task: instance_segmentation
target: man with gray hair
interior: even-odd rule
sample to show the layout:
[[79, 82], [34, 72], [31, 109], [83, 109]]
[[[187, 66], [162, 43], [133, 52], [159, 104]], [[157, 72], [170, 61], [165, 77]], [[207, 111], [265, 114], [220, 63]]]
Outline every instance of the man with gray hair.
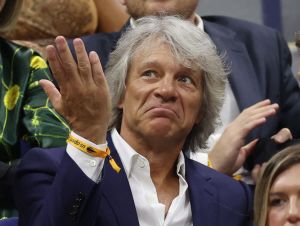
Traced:
[[[242, 166], [250, 152], [256, 147], [258, 149], [244, 166], [251, 170], [261, 157], [267, 158], [269, 153], [262, 145], [256, 145], [259, 139], [272, 139], [279, 143], [291, 138], [291, 133], [296, 138], [300, 138], [300, 122], [297, 117], [300, 113], [300, 90], [291, 70], [291, 58], [286, 43], [278, 32], [263, 26], [234, 18], [219, 16], [202, 16], [197, 14], [197, 7], [202, 5], [200, 0], [120, 0], [126, 7], [131, 18], [121, 31], [116, 33], [97, 33], [81, 38], [85, 44], [87, 51], [95, 51], [100, 55], [102, 66], [106, 66], [109, 54], [114, 47], [116, 42], [128, 26], [133, 28], [136, 20], [145, 16], [156, 15], [178, 15], [185, 19], [190, 21], [199, 29], [207, 33], [216, 46], [218, 52], [227, 54], [225, 60], [230, 68], [230, 72], [228, 78], [229, 82], [226, 86], [224, 104], [220, 113], [220, 125], [209, 138], [208, 146], [209, 154], [203, 153], [192, 154], [190, 157], [204, 164], [212, 163], [212, 167], [219, 171], [230, 175]], [[272, 113], [264, 117], [258, 117], [257, 112], [263, 110], [265, 113], [267, 108]], [[199, 48], [195, 45], [195, 49]]]
[[115, 51], [111, 54], [106, 73], [107, 83], [99, 59], [95, 51], [87, 54], [82, 40], [75, 38], [74, 43], [77, 59], [76, 64], [63, 37], [56, 37], [56, 46], [47, 46], [48, 59], [53, 73], [58, 82], [60, 91], [49, 81], [44, 80], [40, 82], [55, 108], [69, 123], [72, 131], [68, 139], [67, 148], [43, 149], [30, 150], [24, 157], [18, 172], [16, 200], [20, 211], [20, 225], [26, 226], [105, 225], [143, 226], [150, 225], [182, 226], [219, 225], [242, 226], [251, 225], [251, 193], [246, 185], [185, 157], [185, 149], [195, 150], [204, 146], [207, 138], [214, 129], [223, 100], [227, 72], [213, 44], [206, 34], [188, 22], [174, 17], [149, 17], [137, 21], [135, 29], [129, 30], [119, 41]]

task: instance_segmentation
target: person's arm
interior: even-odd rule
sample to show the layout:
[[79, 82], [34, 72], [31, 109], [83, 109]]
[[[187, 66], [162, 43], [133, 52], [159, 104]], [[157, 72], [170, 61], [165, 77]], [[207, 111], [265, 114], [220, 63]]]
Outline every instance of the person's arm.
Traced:
[[[101, 161], [95, 164], [97, 173], [90, 175], [82, 167], [86, 163], [85, 156], [80, 158], [81, 150], [65, 151], [65, 149], [43, 150], [31, 150], [26, 154], [19, 171], [17, 178], [17, 187], [16, 198], [20, 212], [20, 219], [21, 225], [28, 225], [32, 226], [43, 225], [55, 226], [66, 225], [78, 225], [82, 217], [83, 212], [82, 209], [87, 207], [90, 216], [97, 217], [97, 197], [93, 197], [97, 184], [93, 178], [93, 175], [99, 176], [101, 173]], [[40, 83], [44, 89], [57, 112], [62, 115], [76, 134], [80, 136], [76, 138], [81, 142], [80, 137], [84, 138], [88, 141], [98, 144], [102, 144], [106, 143], [106, 138], [108, 123], [110, 115], [110, 97], [106, 80], [98, 57], [94, 52], [87, 55], [83, 43], [80, 39], [75, 39], [74, 43], [78, 64], [76, 64], [71, 54], [66, 41], [63, 37], [56, 37], [56, 48], [53, 46], [47, 46], [47, 52], [48, 58], [51, 69], [58, 83], [59, 91], [50, 80], [41, 80]], [[93, 225], [96, 221], [90, 217], [90, 222], [84, 222], [88, 225]]]
[[[254, 129], [267, 121], [267, 118], [275, 114], [279, 108], [278, 104], [271, 104], [270, 100], [265, 100], [253, 105], [246, 109], [231, 123], [226, 127], [222, 135], [209, 153], [208, 157], [211, 163], [211, 167], [221, 172], [226, 174], [231, 175], [243, 165], [247, 157], [251, 152], [257, 143], [258, 139], [256, 139], [245, 145], [246, 138], [249, 133]], [[285, 135], [286, 130], [279, 132], [275, 137], [277, 142], [283, 142], [291, 138]], [[290, 135], [290, 131], [288, 129], [288, 135]]]
[[128, 20], [129, 16], [126, 11], [126, 7], [120, 4], [119, 0], [94, 0], [97, 9], [98, 15], [98, 32], [116, 32], [120, 30], [126, 22]]
[[[84, 213], [83, 209], [88, 208], [90, 216], [97, 217], [97, 198], [95, 195], [97, 184], [85, 175], [84, 173], [73, 160], [65, 151], [65, 148], [45, 149], [31, 149], [26, 153], [18, 169], [16, 178], [15, 189], [15, 199], [17, 207], [19, 211], [19, 225], [26, 226], [53, 226], [80, 225], [79, 222]], [[93, 217], [86, 218], [85, 225], [94, 225], [95, 221]]]

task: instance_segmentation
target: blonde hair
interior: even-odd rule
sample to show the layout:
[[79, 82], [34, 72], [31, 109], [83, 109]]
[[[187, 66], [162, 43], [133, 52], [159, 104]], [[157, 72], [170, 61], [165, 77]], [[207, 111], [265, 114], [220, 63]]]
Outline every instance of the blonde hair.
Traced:
[[15, 24], [20, 10], [21, 10], [23, 2], [23, 0], [5, 0], [4, 6], [0, 12], [0, 32], [7, 31], [11, 29]]
[[288, 147], [283, 150], [275, 155], [268, 161], [266, 166], [263, 172], [258, 179], [255, 191], [254, 200], [254, 221], [257, 226], [265, 226], [267, 222], [268, 207], [269, 201], [269, 193], [273, 183], [278, 176], [280, 174], [284, 171], [296, 164], [300, 164], [300, 144], [296, 144]]

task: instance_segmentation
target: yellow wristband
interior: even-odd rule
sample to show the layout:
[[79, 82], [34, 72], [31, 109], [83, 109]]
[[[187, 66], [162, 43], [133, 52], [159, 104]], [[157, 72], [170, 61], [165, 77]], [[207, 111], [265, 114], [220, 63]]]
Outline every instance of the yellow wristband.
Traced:
[[109, 158], [109, 162], [112, 168], [118, 173], [119, 173], [121, 169], [114, 160], [110, 154], [110, 149], [107, 147], [105, 151], [102, 150], [91, 146], [84, 142], [76, 138], [70, 134], [67, 140], [67, 142], [79, 150], [89, 155], [96, 157], [104, 158], [104, 160], [107, 156]]
[[235, 175], [233, 175], [232, 178], [238, 181], [243, 179], [243, 176], [239, 174]]
[[209, 168], [213, 168], [212, 163], [210, 159], [207, 160], [207, 165]]

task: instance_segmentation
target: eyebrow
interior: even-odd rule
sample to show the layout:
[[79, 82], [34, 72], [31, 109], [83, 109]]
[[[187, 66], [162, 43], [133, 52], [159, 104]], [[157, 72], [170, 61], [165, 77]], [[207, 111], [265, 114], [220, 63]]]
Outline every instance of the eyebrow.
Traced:
[[286, 193], [284, 192], [271, 192], [270, 191], [269, 196], [274, 196], [283, 195]]
[[161, 65], [162, 64], [158, 62], [160, 61], [155, 60], [152, 60], [144, 62], [142, 61], [140, 65], [142, 65], [139, 67], [160, 67]]

